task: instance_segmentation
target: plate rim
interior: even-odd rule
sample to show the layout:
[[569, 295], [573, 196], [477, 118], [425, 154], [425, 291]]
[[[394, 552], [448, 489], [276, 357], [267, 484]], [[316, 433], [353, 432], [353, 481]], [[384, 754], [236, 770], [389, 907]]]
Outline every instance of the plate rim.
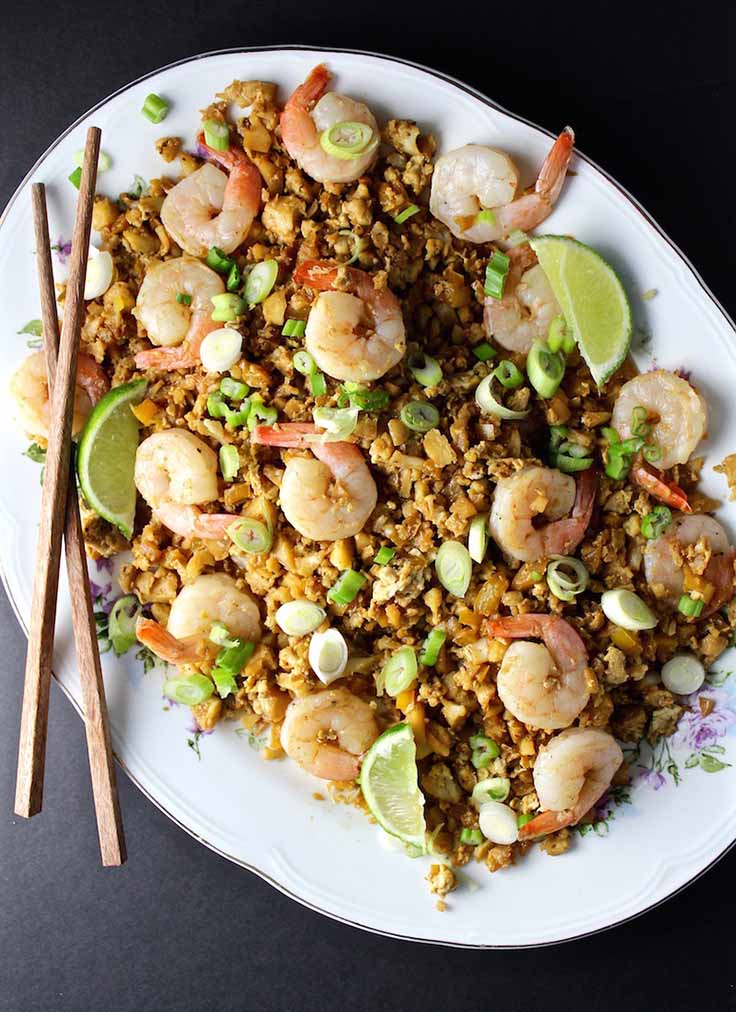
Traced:
[[[516, 944], [475, 943], [417, 937], [377, 928], [323, 908], [292, 891], [261, 868], [224, 851], [178, 819], [138, 781], [118, 754], [114, 753], [116, 763], [148, 801], [196, 841], [226, 860], [252, 873], [290, 899], [313, 911], [345, 925], [380, 936], [406, 942], [473, 950], [513, 950], [534, 949], [564, 944], [603, 933], [639, 918], [674, 898], [702, 877], [736, 847], [736, 837], [701, 870], [667, 895], [639, 911], [597, 928], [554, 940]], [[552, 132], [529, 119], [511, 111], [479, 90], [448, 74], [415, 61], [370, 50], [288, 43], [263, 46], [237, 46], [214, 50], [179, 59], [148, 72], [120, 87], [82, 113], [45, 149], [17, 186], [0, 215], [0, 230], [15, 203], [36, 172], [49, 156], [80, 124], [113, 99], [151, 78], [180, 66], [220, 56], [240, 53], [299, 52], [332, 53], [370, 57], [419, 70], [458, 88], [487, 106], [551, 138]], [[575, 155], [600, 172], [674, 251], [731, 328], [736, 331], [735, 322], [687, 256], [636, 198], [606, 170], [576, 146]], [[0, 557], [0, 579], [18, 624], [27, 640], [29, 632], [10, 587], [4, 563]], [[52, 671], [53, 678], [84, 722], [84, 712], [71, 692]]]

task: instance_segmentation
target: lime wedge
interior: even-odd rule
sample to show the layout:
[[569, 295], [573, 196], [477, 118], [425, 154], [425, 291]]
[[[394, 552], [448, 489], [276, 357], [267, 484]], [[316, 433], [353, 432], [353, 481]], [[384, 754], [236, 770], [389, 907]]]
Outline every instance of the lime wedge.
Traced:
[[136, 490], [134, 482], [134, 465], [138, 442], [138, 421], [129, 408], [142, 400], [147, 388], [147, 380], [140, 380], [113, 388], [96, 405], [88, 418], [80, 438], [77, 457], [77, 469], [82, 492], [89, 506], [100, 516], [117, 526], [128, 539], [132, 534], [136, 502]]
[[416, 750], [412, 731], [408, 724], [400, 723], [386, 730], [374, 743], [364, 757], [359, 782], [366, 802], [373, 816], [385, 831], [407, 843], [424, 850], [425, 843], [424, 799], [417, 782]]
[[622, 283], [612, 268], [595, 250], [576, 240], [565, 237], [549, 235], [532, 238], [530, 242], [549, 281], [571, 331], [598, 387], [602, 387], [623, 362], [629, 351], [632, 332], [631, 308]]

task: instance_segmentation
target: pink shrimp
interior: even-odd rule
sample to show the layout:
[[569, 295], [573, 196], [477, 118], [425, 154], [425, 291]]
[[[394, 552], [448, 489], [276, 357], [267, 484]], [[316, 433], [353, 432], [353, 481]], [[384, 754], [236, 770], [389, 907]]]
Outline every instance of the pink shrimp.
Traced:
[[361, 530], [375, 507], [377, 500], [377, 487], [359, 447], [349, 442], [319, 442], [319, 428], [307, 423], [287, 423], [276, 426], [256, 426], [252, 436], [255, 443], [272, 446], [309, 448], [317, 459], [292, 458], [287, 463], [280, 486], [280, 505], [287, 519], [303, 536], [319, 541], [335, 541], [353, 536]]
[[[294, 272], [294, 281], [322, 292], [314, 303], [308, 318], [304, 343], [320, 369], [335, 379], [363, 382], [379, 378], [400, 361], [405, 353], [405, 330], [401, 306], [395, 295], [388, 288], [376, 289], [370, 275], [358, 269], [343, 267], [324, 261], [304, 261]], [[342, 277], [347, 290], [332, 290]]]
[[[30, 437], [47, 440], [49, 431], [50, 407], [45, 355], [42, 350], [28, 356], [15, 373], [10, 382], [10, 390], [20, 423]], [[72, 430], [74, 437], [80, 433], [93, 406], [109, 389], [109, 381], [102, 367], [88, 354], [81, 352], [78, 356]]]
[[693, 513], [692, 508], [683, 489], [675, 483], [665, 477], [664, 473], [650, 465], [638, 457], [631, 469], [631, 479], [642, 488], [655, 498], [671, 507], [684, 513]]
[[136, 634], [138, 641], [152, 651], [155, 655], [168, 663], [179, 666], [188, 663], [195, 663], [202, 658], [202, 638], [193, 636], [178, 640], [156, 621], [149, 619], [139, 619], [136, 626]]
[[[348, 182], [358, 179], [370, 166], [378, 151], [380, 136], [376, 121], [369, 109], [362, 102], [330, 92], [325, 94], [331, 75], [324, 64], [320, 64], [311, 71], [304, 83], [295, 90], [287, 101], [280, 118], [282, 140], [288, 152], [306, 173], [319, 182]], [[346, 123], [363, 125], [365, 146], [351, 158], [341, 158], [329, 153], [321, 146], [320, 137], [323, 132], [337, 125]]]
[[[569, 623], [557, 616], [534, 614], [525, 614], [486, 621], [485, 631], [488, 636], [524, 640], [509, 646], [502, 660], [497, 679], [498, 693], [505, 706], [517, 719], [530, 726], [550, 730], [568, 727], [586, 706], [590, 692], [587, 681], [588, 654], [581, 637]], [[543, 645], [526, 641], [527, 636], [542, 639]]]

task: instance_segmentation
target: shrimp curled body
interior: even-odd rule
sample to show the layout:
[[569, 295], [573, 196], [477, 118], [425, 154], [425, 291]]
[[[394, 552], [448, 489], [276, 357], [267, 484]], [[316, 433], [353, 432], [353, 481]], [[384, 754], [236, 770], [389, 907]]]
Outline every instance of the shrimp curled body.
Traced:
[[708, 597], [700, 617], [706, 617], [716, 611], [734, 595], [734, 561], [736, 554], [723, 527], [713, 518], [707, 515], [690, 515], [676, 518], [662, 535], [647, 544], [644, 554], [644, 570], [647, 581], [655, 594], [675, 608], [684, 590], [687, 567], [686, 550], [691, 546], [696, 546], [696, 553], [700, 558], [699, 572], [695, 574], [697, 586], [700, 581]]
[[519, 841], [529, 840], [575, 824], [595, 805], [609, 787], [614, 775], [623, 761], [623, 754], [618, 744], [610, 734], [599, 729], [575, 727], [560, 732], [539, 750], [533, 772], [534, 785], [543, 811], [519, 830]]
[[484, 306], [484, 323], [487, 334], [506, 350], [527, 354], [535, 340], [546, 340], [552, 320], [561, 315], [562, 311], [545, 274], [528, 244], [512, 248], [508, 253], [511, 263], [502, 299], [486, 296]]
[[286, 754], [312, 775], [323, 779], [343, 781], [353, 780], [358, 776], [360, 756], [372, 745], [378, 735], [378, 728], [371, 707], [344, 688], [336, 688], [303, 697], [289, 703], [281, 730], [281, 743]]
[[[515, 230], [527, 231], [536, 227], [550, 215], [562, 188], [574, 145], [574, 132], [567, 126], [555, 141], [543, 164], [532, 192], [516, 197], [519, 179], [518, 171], [507, 154], [485, 146], [470, 144], [445, 154], [437, 160], [432, 178], [430, 198], [430, 212], [444, 223], [457, 238], [476, 243], [486, 243], [505, 239]], [[491, 211], [489, 215], [478, 218], [481, 211]]]
[[[10, 382], [10, 391], [19, 423], [30, 438], [48, 440], [51, 408], [47, 378], [45, 352], [39, 351], [27, 357], [13, 375]], [[76, 436], [80, 433], [93, 406], [109, 390], [109, 382], [103, 368], [90, 356], [80, 352], [78, 359], [71, 435]]]
[[[319, 368], [335, 379], [363, 382], [374, 380], [382, 376], [401, 360], [405, 351], [405, 329], [400, 303], [389, 289], [376, 289], [370, 275], [355, 268], [342, 268], [340, 272], [334, 264], [318, 261], [306, 261], [298, 267], [294, 275], [295, 281], [320, 291], [309, 315], [305, 333], [305, 345]], [[331, 291], [340, 276], [347, 283], [348, 291]]]
[[[311, 70], [305, 82], [296, 89], [287, 101], [280, 118], [280, 125], [283, 142], [289, 154], [310, 177], [319, 182], [350, 182], [356, 180], [368, 170], [377, 155], [380, 137], [378, 126], [372, 113], [362, 102], [330, 92], [325, 94], [331, 75], [323, 63]], [[319, 136], [327, 129], [344, 122], [365, 124], [373, 133], [364, 150], [349, 159], [340, 158], [322, 149]]]
[[360, 531], [375, 507], [377, 500], [377, 487], [360, 449], [350, 442], [320, 443], [316, 426], [306, 423], [287, 423], [274, 427], [256, 426], [253, 435], [254, 442], [266, 445], [288, 447], [308, 447], [317, 459], [293, 458], [287, 462], [280, 488], [280, 503], [287, 520], [305, 537], [320, 541], [333, 541], [351, 537]]
[[563, 619], [548, 615], [528, 614], [489, 621], [486, 625], [488, 635], [506, 638], [539, 637], [544, 645], [523, 640], [510, 645], [503, 657], [497, 679], [498, 694], [506, 707], [517, 719], [530, 726], [547, 730], [554, 730], [568, 727], [584, 708], [588, 701], [590, 692], [586, 675], [588, 657], [584, 643], [573, 627]]
[[[554, 555], [565, 555], [573, 551], [582, 540], [591, 519], [596, 493], [596, 479], [592, 468], [582, 472], [577, 481], [555, 469], [531, 466], [497, 482], [489, 522], [489, 531], [500, 548], [509, 555], [521, 561], [533, 561]], [[542, 516], [549, 521], [544, 526], [534, 527], [534, 519]]]

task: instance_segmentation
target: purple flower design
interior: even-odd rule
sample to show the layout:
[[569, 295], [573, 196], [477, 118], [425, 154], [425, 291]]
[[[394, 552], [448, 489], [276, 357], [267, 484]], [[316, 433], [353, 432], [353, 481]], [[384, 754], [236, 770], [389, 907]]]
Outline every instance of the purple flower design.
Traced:
[[656, 791], [666, 784], [666, 778], [662, 772], [654, 768], [650, 768], [642, 766], [636, 766], [635, 781], [642, 782]]
[[[697, 752], [716, 744], [718, 740], [727, 734], [730, 728], [736, 725], [736, 700], [724, 688], [710, 688], [688, 698], [688, 704], [691, 709], [682, 716], [673, 739], [674, 746], [690, 749]], [[714, 706], [709, 714], [704, 715], [698, 703], [700, 695], [714, 702]]]
[[72, 247], [71, 240], [66, 240], [60, 235], [56, 244], [51, 248], [56, 252], [57, 260], [61, 265], [65, 265], [69, 256], [70, 256]]

